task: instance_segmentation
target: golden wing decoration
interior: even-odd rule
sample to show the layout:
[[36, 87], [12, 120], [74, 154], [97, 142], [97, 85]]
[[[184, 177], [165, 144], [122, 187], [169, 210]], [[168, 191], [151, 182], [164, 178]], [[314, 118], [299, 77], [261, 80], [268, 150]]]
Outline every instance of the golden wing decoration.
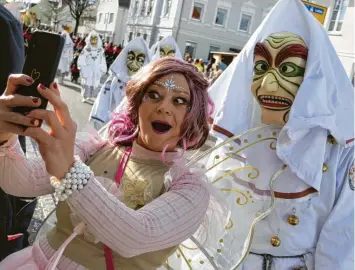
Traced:
[[255, 228], [258, 222], [266, 217], [273, 210], [274, 202], [273, 184], [275, 179], [285, 170], [286, 166], [276, 156], [276, 142], [280, 128], [275, 126], [264, 126], [249, 130], [244, 133], [223, 141], [218, 138], [216, 145], [203, 152], [196, 153], [191, 156], [188, 165], [191, 169], [202, 171], [208, 178], [210, 184], [216, 194], [211, 196], [223, 202], [230, 212], [230, 217], [225, 216], [224, 225], [217, 230], [213, 219], [215, 209], [209, 207], [209, 218], [201, 225], [202, 229], [195, 235], [180, 245], [176, 252], [170, 257], [162, 269], [187, 270], [202, 269], [219, 269], [223, 270], [238, 269], [249, 253], [252, 243]]

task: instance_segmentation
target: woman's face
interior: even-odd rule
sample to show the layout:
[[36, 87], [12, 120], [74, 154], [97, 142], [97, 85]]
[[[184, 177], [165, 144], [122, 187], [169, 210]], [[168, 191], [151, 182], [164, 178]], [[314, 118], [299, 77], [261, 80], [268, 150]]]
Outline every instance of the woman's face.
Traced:
[[173, 73], [162, 77], [148, 87], [143, 97], [142, 102], [139, 108], [139, 127], [138, 144], [150, 150], [160, 152], [168, 145], [167, 151], [174, 151], [180, 138], [182, 124], [188, 112], [190, 104], [191, 96], [189, 87], [187, 81], [184, 76], [178, 73]]

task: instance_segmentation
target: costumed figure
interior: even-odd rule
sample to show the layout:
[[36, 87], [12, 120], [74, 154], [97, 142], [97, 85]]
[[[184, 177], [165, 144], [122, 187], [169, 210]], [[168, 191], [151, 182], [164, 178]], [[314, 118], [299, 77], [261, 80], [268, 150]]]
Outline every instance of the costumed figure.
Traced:
[[[234, 174], [233, 181], [240, 186], [234, 190], [240, 194], [240, 201], [235, 202], [231, 220], [238, 226], [232, 238], [225, 238], [223, 252], [226, 257], [235, 255], [229, 252], [229, 248], [240, 242], [239, 231], [245, 227], [244, 223], [266, 211], [272, 211], [267, 217], [263, 217], [255, 226], [249, 255], [240, 269], [247, 270], [287, 269], [344, 270], [353, 269], [354, 263], [354, 90], [324, 28], [305, 7], [301, 1], [289, 0], [280, 0], [252, 36], [238, 57], [208, 91], [216, 106], [214, 117], [214, 134], [228, 143], [221, 147], [218, 157], [214, 157], [222, 176], [211, 181], [225, 182], [230, 174], [238, 171], [251, 173], [246, 175]], [[244, 214], [242, 219], [232, 219], [241, 208]]]
[[75, 52], [74, 54], [74, 58], [72, 62], [70, 67], [71, 71], [71, 82], [79, 83], [78, 82], [78, 80], [80, 76], [80, 70], [78, 68], [78, 64], [77, 64], [80, 53], [79, 52]]
[[142, 37], [137, 37], [137, 38], [128, 43], [126, 47], [123, 49], [110, 68], [110, 76], [103, 85], [93, 106], [89, 119], [93, 124], [96, 129], [99, 129], [110, 120], [111, 113], [116, 107], [122, 108], [125, 106], [123, 101], [126, 95], [126, 84], [141, 68], [150, 63], [151, 59], [151, 55], [146, 43]]
[[59, 83], [63, 84], [65, 76], [69, 75], [70, 67], [73, 57], [74, 44], [66, 28], [63, 27], [64, 29], [61, 34], [65, 39], [65, 42], [60, 60], [57, 73], [59, 78]]
[[[208, 120], [211, 112], [211, 108], [207, 92], [208, 81], [188, 63], [172, 58], [165, 58], [152, 62], [127, 83], [127, 109], [124, 113], [115, 115], [108, 128], [109, 140], [102, 139], [94, 129], [77, 133], [75, 124], [66, 105], [60, 98], [58, 87], [54, 82], [48, 89], [39, 84], [38, 91], [54, 106], [55, 116], [52, 111], [35, 109], [23, 118], [18, 117], [16, 123], [29, 126], [23, 134], [35, 138], [39, 144], [41, 157], [29, 158], [24, 156], [12, 132], [19, 133], [24, 130], [10, 122], [4, 122], [1, 137], [9, 140], [0, 146], [0, 185], [5, 191], [20, 196], [38, 196], [55, 192], [60, 201], [56, 210], [57, 221], [54, 228], [41, 238], [35, 241], [34, 245], [10, 256], [0, 263], [0, 269], [24, 269], [28, 270], [49, 269], [69, 270], [76, 269], [155, 269], [167, 263], [167, 258], [178, 249], [180, 244], [197, 232], [204, 236], [208, 235], [208, 228], [224, 227], [228, 219], [228, 212], [214, 195], [212, 187], [204, 175], [194, 171], [193, 167], [188, 167], [184, 158], [184, 151], [201, 147], [206, 140], [209, 132]], [[14, 75], [9, 79], [5, 97], [0, 97], [0, 104], [6, 108], [7, 95], [13, 95], [18, 85], [31, 85], [27, 75]], [[31, 97], [20, 98], [15, 95], [12, 101], [21, 105], [34, 103]], [[39, 119], [46, 120], [50, 128], [50, 133], [38, 127]], [[0, 111], [1, 119], [10, 113], [7, 108]]]
[[102, 42], [98, 35], [95, 31], [91, 31], [88, 36], [86, 40], [86, 44], [79, 57], [78, 62], [78, 66], [80, 70], [82, 89], [83, 102], [84, 102], [93, 97], [98, 86], [99, 86], [102, 75], [105, 74], [107, 70], [105, 57], [104, 53], [104, 49], [102, 47]]
[[182, 56], [178, 46], [175, 40], [172, 36], [168, 36], [160, 41], [153, 45], [151, 49], [152, 56], [152, 60], [154, 60], [165, 57], [173, 57], [178, 59], [182, 59]]

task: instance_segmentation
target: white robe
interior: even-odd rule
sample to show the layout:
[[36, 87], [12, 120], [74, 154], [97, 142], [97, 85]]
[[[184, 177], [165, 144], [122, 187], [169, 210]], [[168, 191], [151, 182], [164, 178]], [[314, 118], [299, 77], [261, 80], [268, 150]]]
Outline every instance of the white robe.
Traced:
[[82, 80], [82, 85], [95, 88], [99, 86], [101, 77], [107, 70], [106, 61], [103, 48], [99, 47], [100, 48], [95, 48], [91, 46], [89, 47], [86, 46], [83, 50], [79, 57], [78, 62], [78, 68], [80, 69], [80, 73]]
[[70, 65], [73, 59], [73, 43], [71, 42], [66, 42], [63, 48], [62, 54], [60, 60], [60, 62], [58, 68], [58, 72], [62, 74], [64, 73], [68, 73], [70, 70]]

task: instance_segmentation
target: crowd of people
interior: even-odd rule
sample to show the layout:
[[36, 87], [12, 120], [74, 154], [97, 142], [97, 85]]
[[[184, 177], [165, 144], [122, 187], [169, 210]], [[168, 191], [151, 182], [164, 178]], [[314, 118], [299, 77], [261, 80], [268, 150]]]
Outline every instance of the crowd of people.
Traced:
[[[211, 59], [204, 67], [203, 61], [184, 59], [173, 37], [166, 37], [149, 48], [142, 37], [135, 38], [126, 45], [108, 68], [102, 41], [95, 31], [89, 33], [77, 61], [80, 72], [83, 98], [90, 98], [102, 75], [109, 71], [109, 76], [101, 88], [90, 115], [90, 121], [95, 125], [79, 132], [68, 107], [60, 96], [60, 87], [55, 81], [45, 87], [26, 74], [19, 74], [19, 65], [13, 65], [14, 61], [23, 64], [23, 51], [18, 50], [7, 62], [10, 69], [1, 74], [3, 93], [0, 98], [0, 186], [4, 193], [20, 197], [35, 197], [53, 193], [59, 202], [55, 210], [55, 224], [48, 224], [47, 232], [37, 238], [33, 245], [8, 256], [0, 262], [0, 269], [29, 270], [120, 269], [124, 270], [205, 269], [281, 270], [290, 269], [325, 270], [348, 270], [354, 268], [354, 193], [355, 187], [354, 118], [354, 89], [325, 30], [299, 0], [279, 0], [228, 69]], [[48, 100], [55, 110], [39, 109], [39, 99], [15, 94], [18, 87], [36, 84], [39, 94]], [[32, 137], [39, 146], [38, 157], [26, 156], [18, 142], [18, 135]], [[66, 36], [66, 44], [60, 66], [61, 76], [65, 71], [74, 42]], [[20, 238], [4, 229], [3, 235], [4, 247]], [[35, 109], [23, 115], [11, 110], [15, 106], [30, 106]], [[39, 125], [42, 119], [49, 127], [49, 131]], [[221, 72], [213, 82], [207, 78]], [[19, 35], [12, 31], [11, 37]]]

